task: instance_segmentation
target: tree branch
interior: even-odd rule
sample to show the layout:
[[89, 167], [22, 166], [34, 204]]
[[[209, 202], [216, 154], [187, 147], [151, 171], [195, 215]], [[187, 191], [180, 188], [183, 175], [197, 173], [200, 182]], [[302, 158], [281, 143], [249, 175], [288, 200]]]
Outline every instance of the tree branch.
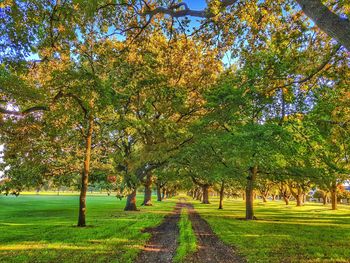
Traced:
[[46, 106], [36, 106], [29, 108], [23, 111], [16, 111], [8, 110], [4, 108], [0, 107], [0, 113], [5, 114], [19, 116], [24, 116], [34, 112], [41, 111], [47, 111], [50, 109]]
[[327, 59], [326, 59], [316, 68], [310, 73], [310, 75], [304, 77], [298, 80], [292, 81], [283, 85], [275, 87], [269, 88], [266, 91], [267, 93], [273, 91], [273, 90], [282, 89], [295, 84], [301, 84], [306, 82], [310, 80], [315, 76], [321, 72], [327, 65], [331, 60], [336, 53], [340, 50], [341, 46], [339, 45], [337, 45], [333, 50]]
[[[152, 9], [147, 8], [147, 10], [143, 12], [143, 15], [149, 15], [152, 17], [155, 15], [160, 14], [164, 14], [169, 15], [175, 18], [190, 16], [204, 18], [210, 18], [214, 17], [218, 15], [218, 13], [214, 13], [207, 9], [201, 10], [195, 10], [189, 9], [186, 3], [182, 2], [180, 2], [180, 3], [166, 7], [155, 7], [157, 8], [150, 10]], [[239, 1], [237, 0], [222, 0], [220, 3], [220, 9], [222, 9], [232, 5], [237, 2]], [[182, 8], [184, 9], [179, 9]]]
[[296, 0], [301, 7], [304, 13], [323, 31], [328, 35], [333, 38], [337, 40], [350, 52], [350, 19], [343, 18], [334, 13], [319, 0]]

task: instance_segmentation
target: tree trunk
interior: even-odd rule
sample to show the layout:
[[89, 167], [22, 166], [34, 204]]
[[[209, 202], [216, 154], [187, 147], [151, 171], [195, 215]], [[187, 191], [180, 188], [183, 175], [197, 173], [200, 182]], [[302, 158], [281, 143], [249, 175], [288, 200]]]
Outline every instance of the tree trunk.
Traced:
[[124, 209], [124, 211], [137, 211], [136, 202], [136, 189], [134, 189], [127, 197], [126, 205]]
[[142, 204], [142, 205], [147, 206], [152, 206], [152, 199], [151, 201], [152, 195], [152, 175], [149, 171], [146, 176], [145, 185], [144, 183], [145, 188], [144, 193], [144, 200]]
[[257, 174], [257, 166], [255, 166], [250, 168], [250, 172], [247, 178], [246, 195], [246, 220], [252, 220], [255, 218], [254, 215], [253, 207], [254, 197], [254, 189], [255, 181]]
[[325, 191], [321, 191], [321, 196], [323, 204], [324, 205], [328, 204], [327, 203], [327, 193]]
[[263, 198], [263, 202], [266, 203], [267, 202], [267, 198], [264, 194], [262, 197]]
[[321, 0], [296, 0], [299, 4], [306, 15], [313, 20], [316, 25], [329, 36], [337, 40], [350, 52], [350, 23], [349, 19], [342, 18], [330, 10], [323, 4]]
[[332, 210], [337, 210], [337, 186], [335, 182], [333, 185], [332, 183], [331, 194]]
[[303, 196], [300, 194], [298, 194], [296, 198], [297, 206], [302, 206], [303, 202], [302, 203], [303, 199]]
[[220, 194], [219, 209], [223, 209], [223, 204], [224, 192], [224, 188], [225, 184], [224, 186], [224, 181], [222, 181], [221, 188], [220, 187], [220, 191], [219, 195]]
[[157, 183], [157, 201], [162, 201], [161, 188], [159, 183]]
[[202, 195], [201, 191], [198, 190], [196, 200], [201, 201], [202, 199]]
[[209, 185], [206, 184], [202, 186], [203, 195], [203, 199], [202, 203], [205, 204], [210, 204], [209, 199]]
[[166, 199], [167, 197], [166, 192], [166, 188], [163, 188], [162, 193], [162, 200]]
[[272, 194], [272, 201], [275, 201], [276, 199], [276, 195], [274, 194]]
[[290, 187], [290, 190], [292, 194], [295, 199], [297, 204], [296, 206], [302, 206], [303, 202], [303, 193], [301, 188], [298, 184], [297, 187], [297, 191], [294, 191], [292, 187]]
[[83, 170], [82, 175], [81, 188], [79, 202], [79, 215], [77, 227], [85, 227], [86, 225], [86, 196], [88, 185], [88, 178], [90, 169], [91, 147], [92, 142], [93, 126], [93, 117], [91, 113], [89, 117], [88, 127], [88, 131], [86, 135], [85, 142], [85, 153]]
[[284, 200], [286, 205], [289, 205], [289, 198], [284, 195], [283, 194], [283, 198]]

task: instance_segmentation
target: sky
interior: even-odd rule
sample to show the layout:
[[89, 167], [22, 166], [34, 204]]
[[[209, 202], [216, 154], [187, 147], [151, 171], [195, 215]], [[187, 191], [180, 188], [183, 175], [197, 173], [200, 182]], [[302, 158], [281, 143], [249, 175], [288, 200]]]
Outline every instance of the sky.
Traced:
[[187, 3], [187, 4], [190, 9], [204, 9], [206, 6], [206, 4], [205, 0], [188, 0], [183, 2]]

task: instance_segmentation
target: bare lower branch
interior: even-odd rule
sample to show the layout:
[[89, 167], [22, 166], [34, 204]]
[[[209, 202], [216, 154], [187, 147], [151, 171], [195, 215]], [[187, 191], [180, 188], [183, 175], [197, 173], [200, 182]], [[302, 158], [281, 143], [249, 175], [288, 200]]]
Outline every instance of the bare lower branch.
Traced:
[[10, 115], [18, 116], [22, 116], [27, 115], [34, 112], [43, 111], [47, 111], [50, 109], [46, 106], [36, 106], [29, 108], [23, 111], [14, 111], [5, 109], [0, 107], [0, 113]]

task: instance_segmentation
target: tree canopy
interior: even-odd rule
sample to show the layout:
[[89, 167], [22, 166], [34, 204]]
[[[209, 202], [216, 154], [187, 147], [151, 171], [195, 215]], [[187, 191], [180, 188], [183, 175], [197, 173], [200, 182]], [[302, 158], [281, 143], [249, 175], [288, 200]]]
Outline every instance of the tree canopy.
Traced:
[[333, 209], [336, 209], [338, 188], [349, 179], [349, 76], [350, 23], [348, 18], [350, 9], [348, 1], [322, 2], [317, 0], [277, 1], [243, 1], [237, 0], [207, 1], [205, 10], [191, 10], [185, 1], [48, 1], [5, 1], [0, 4], [0, 141], [3, 146], [0, 192], [17, 194], [26, 189], [69, 187], [80, 190], [79, 226], [85, 226], [86, 196], [89, 187], [97, 186], [127, 197], [126, 210], [136, 210], [136, 194], [138, 189], [145, 188], [144, 205], [151, 205], [152, 187], [158, 192], [158, 200], [182, 190], [209, 204], [209, 189], [219, 191], [222, 198], [224, 194], [243, 195], [246, 201], [246, 219], [254, 219], [253, 200], [256, 192], [266, 200], [268, 195], [278, 193], [288, 202], [292, 195], [300, 206], [311, 188], [332, 192]]

